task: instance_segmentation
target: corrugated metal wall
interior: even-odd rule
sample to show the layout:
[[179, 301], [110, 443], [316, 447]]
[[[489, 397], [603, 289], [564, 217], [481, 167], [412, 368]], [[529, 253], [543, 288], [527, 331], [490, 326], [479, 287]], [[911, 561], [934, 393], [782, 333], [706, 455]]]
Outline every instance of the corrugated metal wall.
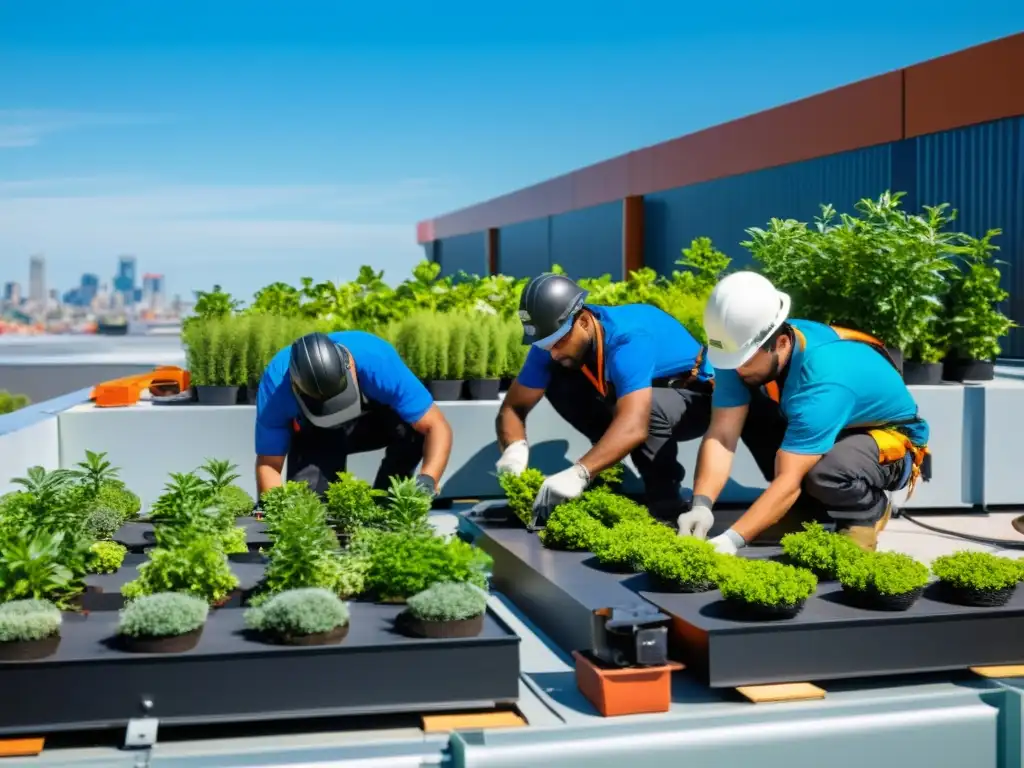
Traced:
[[[999, 228], [1003, 233], [992, 241], [1001, 247], [996, 257], [1008, 263], [1003, 266], [1003, 287], [1012, 294], [1003, 311], [1024, 326], [1024, 169], [1021, 164], [1024, 153], [1024, 119], [1013, 118], [915, 138], [916, 176], [915, 205], [934, 205], [947, 202], [958, 210], [958, 217], [952, 227], [978, 237], [990, 229]], [[1001, 354], [1008, 357], [1024, 357], [1024, 332], [1018, 328], [1011, 331]]]
[[796, 219], [809, 222], [820, 213], [820, 203], [831, 202], [840, 212], [852, 210], [853, 203], [864, 197], [876, 196], [890, 187], [892, 182], [891, 145], [883, 145], [722, 179], [645, 196], [645, 264], [662, 273], [671, 273], [683, 250], [697, 237], [706, 236], [721, 250], [734, 259], [733, 265], [738, 267], [750, 264], [750, 254], [738, 244], [747, 238], [745, 230], [751, 227], [765, 227], [771, 217]]
[[550, 263], [557, 263], [571, 276], [600, 276], [607, 273], [617, 280], [623, 277], [622, 251], [623, 225], [622, 202], [614, 202], [550, 217]]
[[441, 264], [441, 276], [448, 276], [462, 270], [470, 274], [485, 275], [489, 274], [489, 268], [486, 250], [486, 232], [456, 236], [438, 241], [435, 250], [435, 260]]
[[546, 217], [515, 224], [500, 229], [498, 239], [499, 244], [497, 269], [499, 273], [517, 277], [530, 277], [548, 270], [551, 264], [550, 255], [551, 251], [550, 218]]

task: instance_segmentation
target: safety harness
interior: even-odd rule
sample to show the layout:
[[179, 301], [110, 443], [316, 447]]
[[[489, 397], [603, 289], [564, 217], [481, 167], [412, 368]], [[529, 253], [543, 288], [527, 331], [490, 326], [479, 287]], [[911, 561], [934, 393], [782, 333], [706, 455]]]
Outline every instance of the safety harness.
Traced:
[[[912, 418], [902, 420], [882, 422], [868, 422], [849, 426], [843, 430], [844, 434], [863, 432], [871, 436], [877, 445], [880, 465], [887, 465], [899, 461], [909, 454], [912, 459], [903, 479], [908, 488], [907, 499], [912, 495], [930, 452], [926, 444], [918, 446], [899, 428], [922, 422], [918, 413]], [[873, 336], [856, 330], [830, 325], [841, 341], [853, 341], [867, 344], [878, 352], [899, 372], [899, 368], [882, 342]], [[781, 390], [777, 381], [772, 381], [763, 386], [768, 397], [777, 404], [781, 404]], [[802, 351], [806, 349], [806, 338], [800, 330], [791, 326]], [[930, 472], [926, 472], [925, 481], [930, 480]]]

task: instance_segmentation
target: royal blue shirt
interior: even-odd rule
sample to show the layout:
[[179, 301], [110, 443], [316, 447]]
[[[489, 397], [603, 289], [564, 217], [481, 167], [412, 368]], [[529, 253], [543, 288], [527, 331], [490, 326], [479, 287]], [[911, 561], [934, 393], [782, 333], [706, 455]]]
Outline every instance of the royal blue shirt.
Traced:
[[[780, 407], [788, 422], [781, 449], [795, 454], [814, 455], [828, 453], [842, 430], [859, 425], [883, 426], [914, 417], [918, 410], [917, 405], [899, 373], [878, 351], [865, 343], [840, 339], [837, 333], [826, 325], [808, 320], [791, 320], [790, 324], [805, 335], [806, 348], [802, 348], [798, 340], [794, 346], [780, 400]], [[736, 407], [750, 403], [751, 391], [733, 370], [717, 370], [713, 401], [713, 407]], [[899, 425], [917, 446], [927, 444], [930, 430], [927, 422], [922, 420], [910, 425]]]
[[[622, 397], [637, 390], [650, 387], [654, 379], [690, 373], [703, 347], [678, 320], [655, 306], [642, 303], [610, 307], [586, 305], [599, 321], [603, 332], [605, 379], [613, 385], [616, 397]], [[536, 346], [531, 346], [524, 364], [517, 377], [519, 383], [528, 388], [545, 389], [550, 381], [552, 361], [551, 353]], [[714, 372], [704, 354], [698, 373], [700, 381], [714, 378]]]
[[[370, 400], [391, 407], [404, 422], [411, 424], [422, 418], [433, 404], [433, 399], [423, 384], [406, 365], [392, 345], [379, 337], [362, 331], [349, 330], [330, 333], [328, 337], [346, 348], [352, 356], [361, 392]], [[287, 454], [291, 442], [293, 420], [300, 417], [300, 407], [291, 388], [288, 374], [290, 354], [290, 346], [281, 350], [272, 358], [263, 375], [258, 390], [255, 436], [255, 450], [258, 455], [283, 456]]]

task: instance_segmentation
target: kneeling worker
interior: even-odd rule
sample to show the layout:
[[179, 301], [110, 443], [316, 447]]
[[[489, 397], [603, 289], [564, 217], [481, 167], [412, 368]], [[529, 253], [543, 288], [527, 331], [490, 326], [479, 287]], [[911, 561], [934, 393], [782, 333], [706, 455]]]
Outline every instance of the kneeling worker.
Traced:
[[709, 358], [717, 373], [711, 424], [699, 450], [692, 508], [678, 519], [679, 534], [705, 537], [714, 520], [711, 507], [727, 482], [738, 440], [742, 438], [770, 485], [729, 530], [711, 540], [719, 550], [732, 554], [786, 516], [798, 499], [801, 510], [792, 512], [799, 518], [836, 522], [836, 530], [848, 535], [863, 549], [875, 550], [878, 534], [891, 516], [890, 492], [909, 487], [912, 492], [928, 453], [929, 427], [883, 344], [866, 334], [805, 320], [789, 319], [790, 298], [757, 273], [740, 271], [719, 281], [705, 307], [704, 324], [709, 340]]
[[416, 483], [434, 496], [450, 456], [452, 434], [449, 424], [426, 389], [387, 341], [363, 331], [342, 331], [328, 334], [310, 333], [277, 353], [267, 366], [259, 386], [255, 429], [256, 475], [258, 494], [282, 483], [282, 469], [287, 457], [287, 480], [304, 481], [323, 498], [328, 486], [346, 466], [348, 454], [384, 449], [385, 453], [373, 487], [386, 490], [390, 476], [409, 477], [423, 461]]
[[527, 414], [545, 395], [557, 413], [594, 444], [572, 467], [546, 478], [534, 505], [535, 520], [544, 522], [556, 504], [579, 496], [597, 474], [630, 455], [644, 483], [647, 503], [653, 514], [671, 520], [685, 507], [679, 495], [684, 472], [677, 460], [677, 441], [695, 439], [703, 434], [709, 424], [713, 376], [702, 346], [675, 318], [654, 306], [641, 304], [607, 307], [585, 304], [587, 293], [565, 275], [544, 274], [531, 280], [521, 294], [519, 314], [524, 326], [524, 344], [531, 344], [525, 363], [501, 404], [496, 422], [498, 442], [503, 452], [496, 469], [520, 474], [528, 465], [529, 453], [525, 425]]

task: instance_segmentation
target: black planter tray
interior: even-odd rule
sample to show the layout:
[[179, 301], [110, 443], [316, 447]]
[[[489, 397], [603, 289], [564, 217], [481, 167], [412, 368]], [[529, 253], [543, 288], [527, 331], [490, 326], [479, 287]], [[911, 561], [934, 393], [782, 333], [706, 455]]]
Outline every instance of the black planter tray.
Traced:
[[34, 661], [0, 662], [0, 689], [19, 694], [0, 697], [0, 735], [17, 735], [124, 726], [128, 720], [146, 714], [143, 701], [153, 702], [148, 714], [167, 724], [232, 722], [492, 706], [515, 701], [518, 697], [519, 639], [499, 620], [488, 612], [481, 635], [472, 638], [430, 639], [408, 637], [397, 632], [392, 624], [404, 606], [352, 602], [349, 634], [338, 644], [327, 646], [289, 646], [265, 644], [246, 637], [242, 609], [212, 610], [195, 649], [179, 654], [127, 653], [108, 641], [116, 630], [117, 614], [109, 612], [67, 616], [61, 628], [61, 642], [55, 655]]
[[[626, 574], [604, 571], [591, 553], [554, 551], [544, 548], [535, 533], [463, 517], [463, 526], [479, 535], [476, 543], [494, 558], [492, 582], [565, 650], [589, 648], [590, 614], [595, 608], [633, 604], [645, 600], [673, 617], [674, 653], [711, 688], [960, 670], [975, 666], [1024, 663], [1024, 589], [1019, 588], [1006, 606], [994, 608], [968, 607], [942, 601], [939, 584], [932, 584], [909, 610], [896, 612], [863, 609], [852, 606], [836, 582], [823, 582], [796, 617], [770, 620], [739, 620], [729, 609], [718, 590], [701, 593], [670, 593], [658, 588], [646, 574]], [[778, 547], [758, 547], [743, 551], [747, 556], [780, 558]]]
[[[140, 552], [147, 548], [155, 546], [154, 523], [142, 521], [132, 521], [123, 525], [113, 536], [113, 540], [127, 547], [133, 552]], [[261, 547], [268, 547], [271, 542], [266, 533], [265, 523], [251, 516], [236, 517], [236, 526], [241, 526], [247, 528], [246, 539], [249, 550], [256, 550]]]

